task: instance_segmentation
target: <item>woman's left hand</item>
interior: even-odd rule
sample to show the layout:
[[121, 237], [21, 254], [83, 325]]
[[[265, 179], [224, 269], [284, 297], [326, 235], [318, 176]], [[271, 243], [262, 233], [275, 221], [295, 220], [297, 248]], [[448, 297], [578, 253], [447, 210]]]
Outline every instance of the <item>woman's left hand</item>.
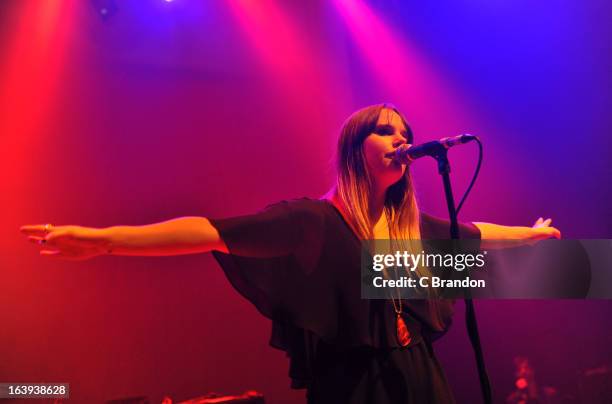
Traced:
[[529, 244], [534, 244], [538, 241], [554, 237], [554, 238], [561, 239], [561, 232], [557, 228], [550, 226], [552, 219], [550, 218], [544, 220], [541, 216], [534, 224], [531, 229], [532, 229], [529, 239], [534, 243]]

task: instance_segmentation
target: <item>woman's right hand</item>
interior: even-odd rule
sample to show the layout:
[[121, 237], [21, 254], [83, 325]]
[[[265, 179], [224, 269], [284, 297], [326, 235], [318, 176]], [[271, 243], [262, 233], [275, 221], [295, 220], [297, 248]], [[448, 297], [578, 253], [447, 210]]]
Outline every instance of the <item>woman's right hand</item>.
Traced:
[[108, 240], [104, 236], [103, 229], [94, 228], [71, 225], [61, 226], [42, 225], [25, 225], [20, 228], [21, 232], [28, 237], [28, 240], [41, 246], [40, 255], [48, 257], [59, 258], [70, 260], [85, 260], [96, 256], [108, 254], [110, 247]]

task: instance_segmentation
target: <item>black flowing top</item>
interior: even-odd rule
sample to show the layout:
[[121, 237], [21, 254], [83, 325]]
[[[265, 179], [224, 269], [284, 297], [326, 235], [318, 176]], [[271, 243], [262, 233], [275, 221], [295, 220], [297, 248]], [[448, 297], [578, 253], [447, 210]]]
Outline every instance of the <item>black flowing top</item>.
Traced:
[[[422, 377], [424, 383], [447, 383], [430, 348], [422, 347], [446, 332], [451, 322], [454, 300], [403, 300], [403, 316], [413, 340], [407, 347], [401, 347], [396, 338], [396, 317], [391, 300], [361, 300], [360, 277], [362, 243], [331, 201], [302, 198], [269, 205], [262, 211], [254, 214], [223, 219], [210, 219], [228, 248], [229, 254], [212, 252], [232, 285], [264, 315], [272, 320], [271, 346], [285, 351], [290, 359], [289, 374], [293, 387], [319, 391], [317, 402], [322, 402], [326, 383], [340, 395], [333, 399], [348, 402], [386, 402], [379, 396], [386, 395], [391, 403], [399, 396], [418, 399], [418, 391], [407, 391], [401, 380], [414, 385], [417, 377]], [[421, 213], [421, 239], [449, 239], [449, 222]], [[378, 387], [379, 391], [371, 391], [375, 383], [367, 379], [384, 369], [391, 370], [399, 382], [392, 386], [384, 385]], [[461, 223], [460, 238], [480, 239], [480, 233], [476, 225]], [[452, 394], [445, 392], [438, 402], [452, 402]], [[386, 358], [381, 362], [376, 358], [382, 354]], [[400, 389], [394, 396], [388, 390]], [[388, 363], [389, 356], [398, 356]], [[365, 396], [375, 394], [371, 401]], [[356, 358], [364, 358], [356, 364]], [[415, 362], [423, 362], [415, 368]]]

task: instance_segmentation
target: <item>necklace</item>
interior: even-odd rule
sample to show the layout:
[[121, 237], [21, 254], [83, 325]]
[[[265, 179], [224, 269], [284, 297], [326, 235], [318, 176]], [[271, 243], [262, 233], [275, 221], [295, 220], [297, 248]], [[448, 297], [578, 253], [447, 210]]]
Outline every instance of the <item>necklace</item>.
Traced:
[[[412, 338], [405, 322], [402, 316], [402, 303], [401, 292], [398, 291], [398, 300], [397, 305], [393, 296], [393, 291], [391, 291], [390, 294], [391, 299], [396, 316], [396, 337], [400, 345], [404, 347], [410, 344]], [[398, 269], [394, 266], [394, 271], [397, 279], [399, 279]], [[391, 240], [391, 235], [389, 232], [389, 240]]]
[[396, 316], [396, 336], [399, 344], [404, 347], [408, 345], [411, 341], [411, 336], [406, 324], [402, 316], [402, 303], [401, 294], [398, 298], [398, 303], [397, 305], [391, 291], [391, 299]]

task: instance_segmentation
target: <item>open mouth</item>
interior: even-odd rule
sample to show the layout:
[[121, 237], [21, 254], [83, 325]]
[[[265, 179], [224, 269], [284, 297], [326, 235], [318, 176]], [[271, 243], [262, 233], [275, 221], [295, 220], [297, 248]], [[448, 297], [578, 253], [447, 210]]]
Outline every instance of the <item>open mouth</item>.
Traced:
[[396, 155], [396, 151], [392, 151], [392, 152], [385, 153], [384, 156], [386, 158], [390, 159], [394, 159], [395, 155]]

